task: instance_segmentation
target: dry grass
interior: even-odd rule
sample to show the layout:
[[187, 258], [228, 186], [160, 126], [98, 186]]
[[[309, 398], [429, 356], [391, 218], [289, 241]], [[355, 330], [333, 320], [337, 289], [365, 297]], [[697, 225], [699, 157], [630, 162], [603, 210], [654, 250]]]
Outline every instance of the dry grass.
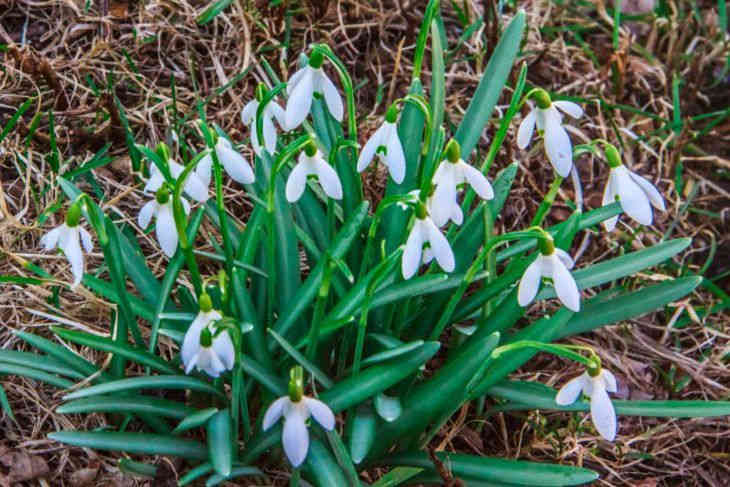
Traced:
[[[407, 92], [411, 59], [424, 1], [307, 1], [289, 17], [283, 7], [267, 8], [265, 1], [237, 1], [211, 24], [199, 28], [194, 18], [205, 7], [202, 2], [153, 0], [143, 3], [103, 0], [85, 13], [83, 2], [71, 0], [11, 0], [0, 14], [0, 42], [12, 46], [1, 58], [0, 121], [29, 97], [35, 97], [33, 112], [54, 111], [60, 153], [64, 164], [74, 168], [109, 141], [114, 162], [94, 172], [110, 210], [133, 220], [139, 205], [140, 187], [134, 183], [118, 118], [106, 80], [113, 79], [113, 92], [125, 108], [138, 143], [154, 144], [167, 139], [173, 118], [171, 78], [175, 79], [177, 111], [194, 118], [195, 102], [249, 68], [251, 74], [208, 104], [207, 115], [238, 141], [246, 136], [238, 114], [258, 81], [267, 79], [258, 62], [264, 57], [283, 74], [290, 70], [302, 48], [312, 42], [327, 42], [345, 62], [356, 82], [367, 81], [356, 96], [363, 137], [389, 102]], [[617, 254], [622, 249], [650, 246], [666, 235], [694, 237], [692, 247], [678, 259], [692, 273], [703, 267], [714, 241], [718, 251], [705, 273], [710, 278], [729, 272], [728, 207], [730, 200], [730, 122], [728, 117], [698, 138], [708, 121], [689, 118], [730, 107], [729, 81], [713, 82], [725, 61], [729, 46], [719, 42], [713, 2], [695, 2], [702, 19], [679, 20], [678, 11], [689, 7], [679, 0], [666, 2], [675, 14], [623, 26], [617, 53], [611, 46], [612, 21], [605, 11], [576, 2], [562, 2], [570, 7], [542, 1], [517, 2], [527, 10], [529, 31], [523, 50], [530, 83], [567, 95], [586, 97], [587, 116], [578, 125], [577, 139], [605, 138], [616, 141], [618, 126], [648, 137], [640, 146], [624, 138], [629, 166], [656, 181], [667, 199], [669, 211], [657, 218], [655, 227], [635, 234], [624, 224], [613, 235], [588, 233], [575, 249], [583, 265]], [[596, 439], [585, 416], [540, 412], [500, 414], [480, 419], [464, 408], [433, 441], [435, 447], [475, 453], [583, 465], [601, 471], [604, 485], [728, 485], [729, 423], [727, 419], [685, 420], [621, 418], [618, 441], [612, 445]], [[620, 378], [622, 398], [727, 398], [730, 378], [724, 359], [728, 347], [727, 312], [702, 313], [721, 301], [718, 295], [701, 288], [666, 310], [576, 339], [599, 349], [603, 360]], [[37, 222], [58, 200], [58, 191], [49, 185], [49, 125], [44, 115], [22, 161], [12, 153], [24, 146], [30, 120], [27, 116], [0, 152], [0, 187], [2, 275], [30, 275], [21, 265], [29, 259], [60, 279], [69, 279], [65, 260], [39, 252], [38, 238], [59, 217], [51, 214], [42, 226]], [[78, 471], [99, 468], [90, 485], [125, 485], [133, 481], [119, 473], [114, 455], [63, 447], [44, 438], [48, 432], [64, 428], [92, 428], [105, 423], [103, 416], [67, 417], [53, 413], [59, 401], [59, 392], [24, 379], [2, 378], [18, 421], [1, 416], [6, 446], [43, 458], [51, 468], [42, 485], [79, 485]], [[49, 322], [30, 310], [59, 313], [89, 328], [107, 331], [110, 305], [85, 292], [75, 294], [50, 285], [3, 285], [0, 297], [0, 347], [23, 347], [9, 332], [14, 329], [42, 330]], [[504, 231], [524, 226], [534, 212], [552, 176], [541, 152], [518, 153], [512, 131], [495, 165], [500, 169], [516, 158], [522, 167], [501, 224]], [[452, 123], [460, 119], [493, 47], [497, 25], [491, 19], [454, 53], [454, 61], [447, 66], [447, 103]], [[541, 354], [516, 376], [555, 385], [576, 374], [578, 369]], [[610, 108], [626, 104], [672, 121], [672, 80], [675, 73], [682, 78], [682, 131], [653, 134], [660, 124], [646, 115]], [[585, 155], [578, 161], [588, 208], [599, 207], [607, 170], [601, 162]], [[230, 184], [225, 193], [241, 224], [250, 208], [238, 186]], [[167, 485], [185, 466], [158, 458], [162, 477], [147, 485]], [[681, 392], [672, 392], [662, 375], [672, 368], [691, 379]], [[445, 25], [452, 46], [462, 31], [456, 12], [445, 6]], [[155, 271], [164, 274], [164, 261], [149, 241], [141, 240]], [[639, 276], [636, 282], [666, 279], [678, 273], [668, 267]], [[369, 173], [365, 189], [373, 195], [381, 191], [386, 175]], [[473, 20], [492, 2], [465, 2]], [[570, 210], [561, 201], [550, 214], [552, 221], [564, 218]], [[582, 26], [583, 48], [566, 26]], [[678, 165], [685, 190], [678, 196], [675, 186]], [[480, 145], [482, 155], [495, 127], [490, 127]], [[714, 284], [727, 290], [730, 280], [724, 276]], [[562, 195], [568, 201], [573, 190], [565, 184]], [[291, 39], [283, 50], [280, 45], [287, 32]], [[105, 93], [97, 98], [91, 83]], [[90, 357], [103, 364], [105, 355]], [[691, 195], [691, 211], [684, 206]]]

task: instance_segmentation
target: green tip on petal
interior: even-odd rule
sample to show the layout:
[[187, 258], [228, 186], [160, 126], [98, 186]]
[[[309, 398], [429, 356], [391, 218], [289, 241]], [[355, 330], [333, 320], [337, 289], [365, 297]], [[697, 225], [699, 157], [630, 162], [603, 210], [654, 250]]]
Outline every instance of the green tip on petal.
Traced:
[[309, 64], [312, 68], [317, 69], [318, 69], [322, 66], [324, 59], [324, 55], [318, 50], [314, 50], [311, 54], [309, 58]]
[[451, 139], [447, 144], [445, 150], [446, 159], [452, 163], [457, 163], [461, 158], [460, 145], [455, 139]]
[[207, 326], [201, 330], [200, 335], [200, 345], [205, 348], [207, 348], [211, 347], [213, 339], [212, 333], [210, 331]]
[[65, 222], [68, 227], [74, 227], [78, 225], [81, 217], [81, 206], [79, 202], [74, 202], [70, 207], [66, 215]]
[[211, 297], [206, 293], [204, 292], [200, 295], [199, 300], [199, 308], [201, 312], [205, 312], [206, 313], [212, 310], [212, 302]]
[[604, 151], [608, 164], [612, 168], [616, 168], [622, 165], [622, 160], [619, 152], [617, 148], [612, 144], [607, 143], [605, 146]]
[[532, 95], [532, 97], [540, 109], [546, 109], [550, 107], [552, 103], [550, 96], [545, 90], [541, 89], [536, 89]]
[[158, 204], [162, 205], [168, 203], [170, 194], [168, 188], [163, 184], [157, 191], [155, 195], [156, 200]]
[[308, 157], [314, 157], [317, 151], [317, 147], [313, 140], [310, 139], [305, 146], [304, 149], [305, 152]]

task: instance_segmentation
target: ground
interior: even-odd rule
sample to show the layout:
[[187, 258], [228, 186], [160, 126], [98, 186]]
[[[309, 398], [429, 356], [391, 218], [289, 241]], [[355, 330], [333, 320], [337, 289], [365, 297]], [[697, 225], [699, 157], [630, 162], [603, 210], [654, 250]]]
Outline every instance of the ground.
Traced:
[[[312, 42], [326, 42], [344, 61], [356, 83], [362, 143], [391, 101], [407, 93], [412, 55], [425, 1], [308, 0], [300, 3], [236, 0], [213, 21], [202, 27], [194, 21], [207, 5], [197, 1], [152, 1], [7, 0], [0, 14], [0, 125], [27, 99], [34, 97], [29, 114], [39, 113], [38, 126], [26, 115], [0, 148], [1, 276], [31, 276], [21, 263], [31, 260], [62, 280], [71, 276], [62, 257], [41, 253], [38, 239], [60, 217], [54, 214], [59, 191], [49, 185], [54, 160], [45, 156], [57, 145], [61, 164], [74, 169], [108, 144], [112, 161], [94, 170], [89, 189], [107, 200], [106, 209], [134, 218], [141, 190], [130, 173], [121, 120], [114, 98], [122, 105], [139, 144], [170, 140], [173, 109], [195, 118], [196, 100], [208, 96], [207, 116], [238, 141], [248, 137], [239, 115], [258, 81], [271, 80], [260, 62], [265, 59], [279, 76], [290, 74], [300, 51]], [[449, 49], [446, 68], [448, 125], [459, 121], [502, 30], [518, 7], [526, 9], [528, 30], [517, 65], [528, 64], [528, 83], [583, 102], [587, 116], [575, 122], [574, 139], [586, 141], [598, 137], [623, 143], [627, 166], [655, 181], [666, 198], [668, 211], [656, 217], [655, 225], [635, 233], [621, 223], [613, 236], [588, 231], [572, 250], [580, 266], [670, 237], [692, 236], [692, 246], [669, 265], [635, 276], [636, 282], [661, 280], [684, 273], [704, 273], [705, 281], [693, 294], [661, 311], [574, 340], [600, 349], [603, 362], [618, 374], [621, 398], [727, 399], [730, 379], [726, 366], [730, 270], [730, 84], [728, 40], [716, 1], [623, 0], [627, 15], [614, 46], [611, 1], [442, 2]], [[463, 408], [432, 441], [437, 449], [587, 466], [602, 473], [597, 485], [729, 485], [730, 423], [727, 418], [688, 420], [621, 418], [618, 440], [612, 445], [591, 435], [585, 415], [537, 412], [477, 416], [473, 408]], [[0, 478], [6, 482], [31, 478], [28, 485], [166, 485], [185, 467], [158, 457], [159, 480], [144, 481], [120, 474], [117, 456], [62, 446], [45, 438], [47, 433], [64, 427], [91, 428], [105, 422], [101, 416], [62, 416], [53, 411], [61, 401], [58, 390], [7, 375], [1, 378], [16, 419], [3, 415]], [[3, 348], [22, 347], [11, 332], [22, 328], [41, 332], [50, 322], [37, 312], [59, 312], [82, 326], [107, 331], [110, 305], [84, 291], [73, 293], [51, 284], [21, 284], [4, 281], [0, 295], [0, 343]], [[540, 150], [517, 151], [515, 123], [495, 164], [498, 170], [516, 159], [521, 167], [499, 228], [505, 231], [525, 226], [547, 190], [551, 171]], [[558, 386], [580, 371], [553, 357], [540, 355], [516, 376]], [[585, 154], [577, 159], [588, 209], [599, 207], [608, 169], [600, 160]], [[251, 205], [233, 183], [226, 193], [233, 212], [243, 225]], [[560, 221], [568, 215], [573, 186], [565, 184], [548, 221]], [[386, 176], [382, 171], [365, 173], [367, 194], [381, 195]], [[493, 122], [485, 132], [473, 162], [481, 160], [498, 125]], [[159, 275], [165, 273], [165, 259], [149, 244], [149, 254]], [[511, 94], [505, 89], [498, 110], [504, 110]], [[484, 20], [467, 37], [462, 34], [482, 16]], [[48, 111], [54, 114], [55, 138], [51, 137]], [[220, 95], [215, 91], [233, 80], [232, 86]], [[535, 316], [548, 310], [540, 305], [533, 310]], [[625, 129], [641, 137], [637, 144]]]

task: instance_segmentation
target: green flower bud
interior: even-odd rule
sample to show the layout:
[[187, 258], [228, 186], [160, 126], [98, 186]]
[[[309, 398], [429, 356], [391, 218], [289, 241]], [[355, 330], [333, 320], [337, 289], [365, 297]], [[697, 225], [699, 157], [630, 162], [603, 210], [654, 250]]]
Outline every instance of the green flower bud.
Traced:
[[450, 139], [446, 146], [445, 151], [446, 158], [449, 162], [453, 163], [457, 163], [461, 158], [460, 146], [458, 142], [454, 139]]
[[81, 206], [79, 202], [75, 202], [70, 206], [68, 211], [66, 215], [65, 222], [68, 227], [74, 227], [78, 225], [81, 217]]
[[157, 191], [155, 196], [157, 203], [161, 205], [164, 204], [168, 203], [170, 195], [168, 188], [163, 184]]
[[211, 297], [204, 291], [199, 298], [199, 307], [200, 311], [206, 313], [211, 311], [213, 307]]
[[321, 67], [323, 63], [324, 59], [324, 55], [318, 50], [314, 50], [310, 55], [309, 60], [309, 64], [312, 68], [317, 69]]
[[398, 120], [397, 119], [399, 113], [398, 108], [396, 103], [393, 103], [388, 109], [385, 116], [385, 120], [389, 123], [394, 123]]
[[546, 109], [550, 107], [552, 103], [550, 96], [544, 89], [538, 89], [533, 92], [531, 96], [537, 105], [541, 109]]
[[288, 391], [289, 397], [292, 402], [298, 402], [302, 399], [304, 387], [303, 370], [301, 366], [294, 366], [290, 371], [290, 380], [288, 386]]
[[608, 165], [612, 168], [616, 168], [622, 165], [622, 160], [620, 154], [618, 150], [614, 145], [610, 144], [606, 144], [604, 148], [604, 152], [607, 160]]
[[213, 339], [213, 338], [212, 334], [207, 326], [201, 330], [200, 335], [200, 345], [205, 348], [211, 347]]
[[256, 86], [255, 93], [255, 98], [258, 102], [262, 101], [267, 91], [266, 85], [264, 83], [260, 83]]
[[170, 158], [170, 150], [168, 146], [164, 142], [160, 142], [157, 146], [155, 150], [158, 155], [165, 161], [168, 161]]

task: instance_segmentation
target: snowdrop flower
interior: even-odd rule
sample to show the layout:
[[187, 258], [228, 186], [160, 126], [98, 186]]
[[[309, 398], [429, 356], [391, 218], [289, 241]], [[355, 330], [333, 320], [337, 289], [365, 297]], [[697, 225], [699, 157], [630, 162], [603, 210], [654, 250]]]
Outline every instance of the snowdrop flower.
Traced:
[[71, 287], [73, 289], [79, 285], [83, 277], [84, 269], [84, 258], [82, 247], [87, 253], [93, 251], [93, 245], [90, 233], [79, 225], [81, 214], [81, 209], [76, 202], [69, 209], [64, 223], [48, 232], [41, 238], [40, 243], [45, 250], [49, 251], [58, 248], [62, 250], [70, 264], [72, 273], [74, 280]]
[[[201, 166], [202, 159], [196, 168], [189, 173], [184, 184], [184, 189], [185, 193], [195, 200], [202, 203], [208, 200], [208, 189], [210, 182], [210, 167]], [[147, 181], [145, 186], [143, 192], [148, 193], [157, 192], [165, 181], [164, 176], [156, 165], [152, 164], [150, 171], [150, 177]], [[177, 179], [184, 170], [184, 167], [170, 158], [169, 150], [165, 144], [161, 143], [158, 147], [157, 152], [166, 160], [172, 177]]]
[[433, 196], [431, 213], [435, 224], [440, 227], [444, 225], [450, 220], [459, 225], [463, 222], [463, 214], [457, 198], [458, 185], [469, 184], [482, 199], [489, 200], [494, 198], [493, 188], [486, 178], [479, 170], [463, 161], [460, 154], [460, 146], [453, 138], [447, 145], [445, 150], [447, 158], [441, 162], [434, 175], [432, 181], [436, 186]]
[[[426, 206], [418, 202], [416, 209], [416, 218], [406, 242], [402, 258], [402, 272], [404, 279], [409, 279], [415, 275], [421, 263], [428, 264], [434, 257], [444, 272], [452, 272], [455, 267], [455, 260], [453, 252], [447, 239], [441, 232], [429, 215]], [[428, 248], [424, 251], [424, 244], [429, 244]]]
[[539, 238], [540, 251], [538, 257], [527, 268], [521, 279], [518, 289], [518, 302], [520, 306], [526, 306], [533, 301], [539, 289], [542, 277], [551, 278], [557, 295], [561, 302], [569, 309], [576, 312], [580, 310], [580, 294], [574, 279], [569, 271], [574, 265], [572, 258], [563, 250], [555, 247], [552, 237], [548, 234], [543, 232], [543, 236]]
[[287, 84], [288, 100], [285, 113], [285, 130], [293, 130], [302, 123], [310, 112], [314, 93], [318, 93], [322, 95], [329, 111], [337, 121], [342, 121], [344, 113], [343, 102], [334, 84], [325, 73], [322, 68], [324, 57], [320, 51], [315, 51], [310, 55], [308, 65], [294, 73]]
[[381, 126], [374, 133], [366, 143], [361, 152], [357, 164], [357, 170], [360, 172], [364, 171], [369, 165], [376, 154], [381, 161], [388, 169], [391, 177], [395, 183], [399, 184], [403, 181], [406, 171], [406, 165], [404, 151], [400, 140], [398, 134], [396, 122], [398, 113], [396, 105], [394, 103], [386, 113], [385, 120]]
[[[611, 168], [609, 178], [605, 188], [602, 205], [607, 205], [618, 200], [624, 212], [634, 220], [643, 225], [650, 225], [653, 220], [652, 206], [661, 211], [665, 211], [664, 199], [657, 189], [646, 179], [631, 171], [622, 164], [618, 150], [612, 145], [607, 144], [605, 151], [608, 163]], [[612, 231], [616, 225], [619, 217], [618, 215], [602, 222], [607, 231]]]
[[310, 176], [316, 176], [323, 190], [328, 197], [338, 200], [342, 198], [343, 194], [342, 186], [338, 175], [332, 166], [329, 165], [315, 145], [310, 141], [299, 155], [297, 163], [289, 175], [286, 185], [285, 192], [287, 200], [292, 203], [298, 201], [302, 195], [306, 187], [307, 179]]
[[534, 94], [537, 104], [522, 121], [518, 129], [517, 142], [519, 148], [524, 149], [528, 146], [536, 125], [539, 132], [543, 133], [545, 148], [548, 158], [557, 173], [562, 177], [567, 177], [572, 167], [572, 145], [568, 134], [562, 123], [563, 116], [561, 111], [574, 118], [580, 118], [583, 113], [582, 107], [572, 102], [566, 101], [551, 101], [549, 95], [543, 90], [537, 90]]
[[[234, 149], [229, 141], [223, 137], [219, 136], [214, 149], [219, 161], [229, 176], [236, 181], [242, 184], [250, 184], [254, 182], [255, 178], [253, 170], [247, 161]], [[205, 184], [206, 189], [210, 181], [213, 163], [212, 155], [208, 153], [199, 161], [195, 172]]]
[[[153, 216], [156, 218], [156, 236], [161, 248], [166, 255], [170, 258], [175, 254], [178, 244], [179, 238], [174, 217], [172, 200], [166, 187], [162, 186], [156, 193], [155, 198], [145, 204], [140, 211], [138, 217], [138, 224], [143, 229], [148, 227]], [[182, 197], [181, 202], [186, 215], [190, 210], [189, 203]]]
[[[277, 133], [273, 121], [275, 118], [280, 127], [285, 128], [285, 113], [282, 107], [271, 99], [264, 108], [262, 114], [264, 148], [271, 154], [275, 153], [277, 141]], [[253, 149], [257, 155], [261, 154], [262, 147], [258, 139], [256, 120], [257, 111], [265, 93], [265, 85], [259, 84], [256, 89], [256, 93], [255, 98], [246, 104], [241, 113], [241, 120], [250, 130]]]
[[607, 392], [615, 393], [617, 389], [616, 379], [610, 371], [603, 369], [599, 366], [595, 368], [590, 368], [580, 376], [568, 381], [558, 392], [555, 399], [557, 405], [566, 406], [575, 402], [579, 397], [583, 393], [590, 398], [591, 418], [597, 430], [603, 438], [611, 442], [615, 439], [617, 428], [616, 413]]
[[335, 417], [330, 408], [324, 403], [316, 399], [303, 395], [303, 383], [301, 367], [295, 367], [291, 373], [292, 379], [289, 384], [289, 395], [278, 398], [268, 408], [263, 419], [262, 426], [264, 431], [269, 430], [283, 415], [284, 423], [282, 438], [282, 444], [286, 455], [293, 467], [298, 468], [306, 458], [309, 446], [309, 435], [306, 423], [310, 416], [325, 429], [329, 431], [335, 427]]
[[216, 379], [222, 372], [233, 368], [235, 361], [235, 353], [234, 346], [228, 331], [224, 330], [216, 335], [217, 330], [214, 323], [223, 317], [218, 311], [212, 309], [212, 304], [209, 294], [203, 293], [199, 300], [200, 311], [186, 332], [182, 346], [181, 355], [186, 374], [190, 373], [194, 367]]

